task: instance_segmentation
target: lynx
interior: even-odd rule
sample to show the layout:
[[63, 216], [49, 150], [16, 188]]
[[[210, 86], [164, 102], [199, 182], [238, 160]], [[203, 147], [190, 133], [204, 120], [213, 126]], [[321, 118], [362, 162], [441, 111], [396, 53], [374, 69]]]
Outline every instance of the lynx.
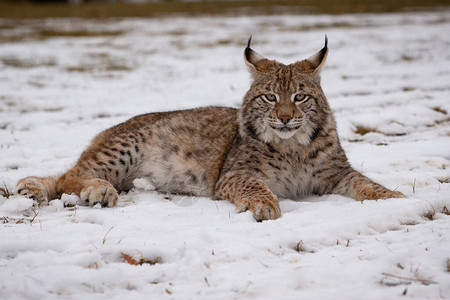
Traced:
[[189, 110], [145, 114], [134, 117], [99, 134], [82, 154], [75, 166], [63, 175], [50, 177], [27, 177], [18, 182], [15, 193], [35, 199], [41, 206], [65, 193], [78, 195], [83, 202], [90, 205], [114, 206], [118, 199], [118, 192], [132, 189], [134, 178], [148, 178], [160, 192], [208, 197], [218, 200], [226, 199], [235, 204], [237, 212], [251, 211], [257, 221], [280, 218], [281, 214], [278, 198], [297, 198], [307, 195], [340, 194], [357, 200], [404, 197], [402, 193], [390, 190], [370, 180], [351, 167], [340, 144], [333, 115], [320, 85], [320, 73], [328, 53], [327, 40], [325, 36], [325, 46], [318, 52], [307, 59], [288, 65], [265, 58], [250, 48], [251, 37], [244, 52], [244, 59], [250, 70], [253, 80], [240, 109], [221, 107], [208, 107]]

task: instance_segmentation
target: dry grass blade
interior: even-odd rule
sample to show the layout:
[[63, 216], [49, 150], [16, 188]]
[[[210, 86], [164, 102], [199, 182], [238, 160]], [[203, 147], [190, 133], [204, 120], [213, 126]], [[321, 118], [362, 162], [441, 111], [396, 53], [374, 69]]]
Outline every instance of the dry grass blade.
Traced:
[[107, 232], [103, 238], [102, 243], [102, 245], [105, 244], [106, 240], [108, 235], [114, 227], [113, 225]]
[[34, 215], [32, 219], [30, 221], [30, 225], [33, 223], [37, 216], [38, 216], [39, 212], [38, 213], [35, 209], [31, 210], [33, 211]]
[[12, 195], [7, 186], [5, 182], [3, 180], [3, 184], [4, 188], [0, 188], [0, 196], [2, 196], [8, 198]]
[[429, 202], [428, 202], [430, 205], [430, 209], [429, 207], [428, 211], [424, 212], [422, 215], [422, 217], [426, 218], [431, 221], [433, 221], [436, 214], [436, 210], [433, 205]]
[[433, 284], [437, 284], [439, 283], [431, 280], [419, 278], [413, 278], [401, 276], [396, 275], [383, 272], [382, 275], [388, 277], [404, 280], [408, 281], [412, 281], [419, 282], [425, 285]]
[[443, 210], [442, 208], [442, 213], [446, 215], [450, 215], [450, 213], [447, 207], [447, 206], [444, 205]]

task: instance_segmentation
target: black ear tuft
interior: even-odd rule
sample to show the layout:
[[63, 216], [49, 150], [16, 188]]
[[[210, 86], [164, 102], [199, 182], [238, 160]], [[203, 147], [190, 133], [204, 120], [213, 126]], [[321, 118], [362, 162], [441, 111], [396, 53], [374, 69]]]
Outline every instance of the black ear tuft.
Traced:
[[252, 38], [252, 35], [250, 35], [250, 38], [249, 36], [247, 47], [246, 47], [244, 52], [245, 58], [246, 61], [251, 62], [251, 56], [253, 51], [250, 47]]
[[247, 48], [250, 48], [252, 37], [252, 36], [251, 34], [248, 40]]

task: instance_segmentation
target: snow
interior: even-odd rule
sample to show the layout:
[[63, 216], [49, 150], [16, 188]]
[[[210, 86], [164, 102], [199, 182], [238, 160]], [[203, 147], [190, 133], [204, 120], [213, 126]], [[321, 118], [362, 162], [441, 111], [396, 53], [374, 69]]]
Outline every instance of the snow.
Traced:
[[[342, 143], [353, 166], [377, 182], [404, 193], [408, 198], [358, 202], [338, 195], [312, 196], [301, 199], [280, 199], [282, 218], [257, 224], [249, 212], [236, 214], [232, 203], [204, 198], [159, 194], [146, 179], [136, 179], [133, 191], [120, 195], [118, 205], [112, 208], [92, 208], [80, 205], [77, 195], [65, 195], [44, 207], [34, 207], [32, 200], [16, 196], [0, 198], [0, 299], [7, 299], [327, 299], [450, 299], [450, 117], [450, 52], [450, 10], [432, 13], [297, 16], [217, 17], [96, 20], [63, 19], [17, 22], [0, 19], [1, 29], [1, 35], [27, 35], [23, 41], [0, 43], [0, 181], [11, 191], [20, 178], [32, 175], [45, 176], [67, 171], [97, 133], [136, 114], [211, 105], [238, 106], [251, 80], [241, 56], [248, 37], [253, 32], [253, 47], [257, 52], [286, 63], [307, 57], [320, 49], [327, 33], [330, 51], [322, 76], [322, 86], [335, 113]], [[123, 31], [122, 35], [87, 37], [56, 37], [39, 40], [29, 34], [43, 29]], [[122, 254], [129, 255], [142, 265], [130, 265]], [[365, 136], [354, 132], [360, 126], [371, 130]], [[15, 59], [23, 66], [7, 63]]]

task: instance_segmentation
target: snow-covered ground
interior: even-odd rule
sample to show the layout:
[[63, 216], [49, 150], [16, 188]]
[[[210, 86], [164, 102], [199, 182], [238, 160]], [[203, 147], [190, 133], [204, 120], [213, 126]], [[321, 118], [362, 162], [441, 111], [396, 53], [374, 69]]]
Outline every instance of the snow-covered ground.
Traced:
[[353, 166], [374, 180], [408, 195], [406, 199], [361, 202], [335, 195], [281, 200], [282, 218], [257, 224], [250, 213], [235, 214], [233, 205], [225, 201], [162, 194], [145, 188], [150, 186], [141, 180], [137, 189], [121, 196], [115, 208], [64, 207], [77, 197], [66, 195], [43, 208], [32, 207], [32, 200], [19, 197], [0, 197], [0, 299], [398, 299], [450, 299], [450, 10], [438, 12], [372, 15], [221, 17], [130, 19], [99, 21], [67, 19], [14, 22], [0, 19], [0, 184], [12, 191], [18, 179], [31, 175], [44, 176], [62, 172], [70, 168], [93, 137], [102, 130], [137, 114], [210, 105], [238, 106], [251, 80], [241, 56], [248, 37], [253, 33], [253, 48], [260, 53], [286, 63], [305, 58], [323, 47], [324, 35], [328, 34], [330, 51], [321, 83], [336, 116], [341, 140]]

